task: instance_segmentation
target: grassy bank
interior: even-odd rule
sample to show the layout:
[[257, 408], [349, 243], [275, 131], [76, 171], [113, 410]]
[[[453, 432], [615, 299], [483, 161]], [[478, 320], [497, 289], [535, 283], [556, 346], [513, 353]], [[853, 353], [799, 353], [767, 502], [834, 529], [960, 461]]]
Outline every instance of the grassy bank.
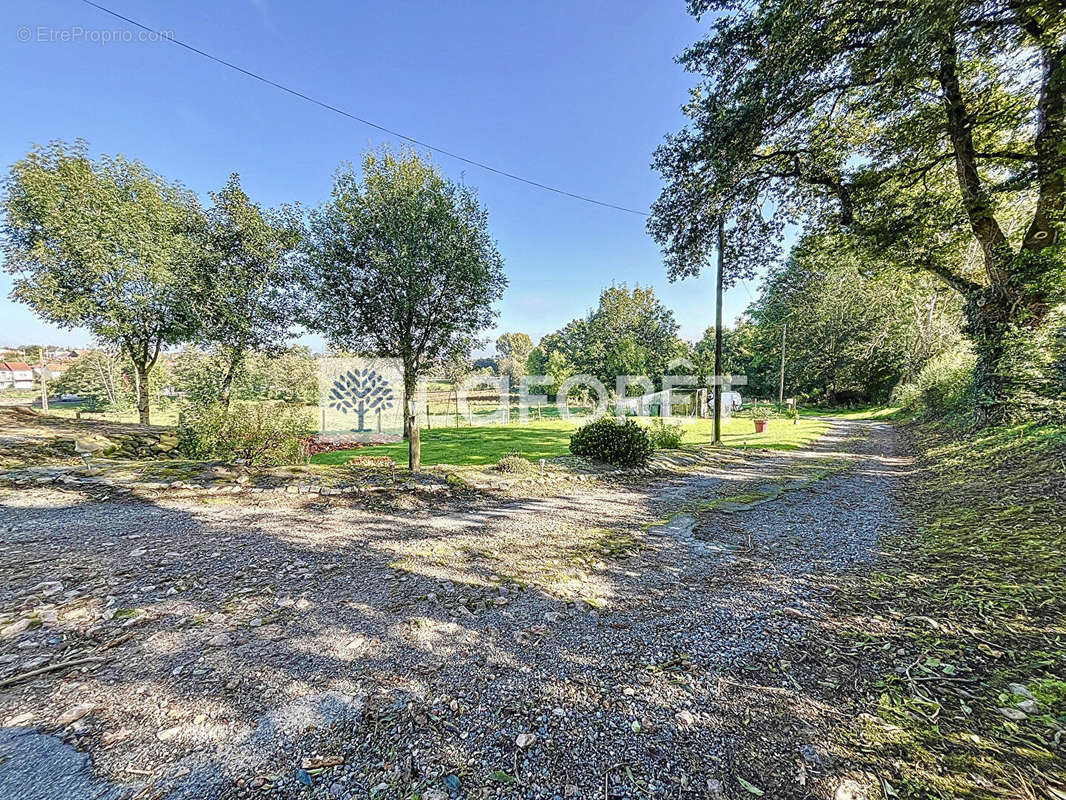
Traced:
[[[87, 412], [88, 403], [80, 402], [54, 402], [50, 404], [48, 414], [59, 417], [74, 418], [81, 412], [84, 420], [98, 420], [115, 423], [134, 424], [139, 422], [138, 410], [134, 407], [118, 410], [96, 411]], [[170, 405], [153, 407], [150, 412], [151, 426], [172, 427], [177, 426], [178, 416], [178, 410], [176, 405]]]
[[847, 594], [849, 650], [833, 654], [856, 662], [856, 673], [862, 675], [865, 710], [844, 736], [847, 749], [882, 778], [884, 795], [914, 798], [1065, 798], [1066, 778], [1061, 748], [1066, 741], [1066, 429], [1031, 424], [1002, 427], [971, 436], [935, 423], [910, 428], [908, 435], [917, 460], [902, 494], [912, 531], [889, 543], [878, 572], [857, 577]]
[[[423, 464], [427, 466], [442, 464], [465, 466], [489, 465], [514, 452], [533, 461], [568, 454], [570, 436], [577, 427], [561, 420], [543, 420], [523, 425], [504, 425], [423, 430], [421, 434]], [[730, 419], [723, 421], [723, 443], [728, 447], [759, 447], [788, 450], [804, 446], [824, 432], [830, 423], [816, 419], [800, 419], [797, 424], [785, 419], [771, 419], [765, 433], [755, 434], [752, 419]], [[316, 455], [311, 463], [326, 464], [340, 464], [356, 456], [391, 456], [398, 464], [407, 465], [407, 446], [404, 441]], [[684, 446], [709, 444], [714, 436], [712, 420], [699, 420], [685, 426]]]

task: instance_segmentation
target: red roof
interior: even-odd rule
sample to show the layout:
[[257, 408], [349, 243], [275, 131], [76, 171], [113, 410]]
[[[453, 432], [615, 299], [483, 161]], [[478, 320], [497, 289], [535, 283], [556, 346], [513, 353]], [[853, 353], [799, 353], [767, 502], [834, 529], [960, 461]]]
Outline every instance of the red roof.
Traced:
[[23, 362], [16, 362], [10, 361], [8, 362], [4, 362], [4, 366], [11, 371], [32, 371], [32, 368], [27, 364]]

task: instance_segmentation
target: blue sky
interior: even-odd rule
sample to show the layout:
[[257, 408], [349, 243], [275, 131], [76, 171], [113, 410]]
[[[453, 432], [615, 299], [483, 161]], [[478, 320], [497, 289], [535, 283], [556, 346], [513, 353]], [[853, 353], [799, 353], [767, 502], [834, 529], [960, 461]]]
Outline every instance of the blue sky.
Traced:
[[[649, 167], [652, 151], [666, 133], [684, 124], [680, 109], [692, 80], [672, 59], [707, 28], [686, 14], [684, 0], [583, 0], [528, 3], [499, 0], [286, 3], [281, 0], [104, 0], [102, 4], [234, 63], [408, 135], [541, 182], [645, 211], [658, 194], [659, 178]], [[251, 197], [266, 206], [295, 201], [313, 207], [327, 198], [336, 166], [390, 140], [386, 135], [280, 92], [165, 42], [100, 41], [126, 25], [77, 0], [25, 0], [9, 3], [0, 35], [0, 81], [8, 114], [0, 132], [0, 160], [6, 168], [37, 142], [84, 137], [94, 151], [134, 157], [205, 196], [237, 171]], [[651, 285], [676, 315], [685, 338], [696, 338], [713, 319], [713, 274], [670, 285], [657, 247], [645, 231], [645, 218], [560, 197], [436, 154], [435, 160], [448, 175], [479, 188], [511, 282], [502, 301], [497, 331], [527, 331], [535, 340], [595, 306], [600, 289], [613, 283]], [[0, 275], [0, 345], [36, 342], [89, 343], [87, 332], [54, 330], [8, 299], [12, 279]], [[726, 294], [725, 317], [731, 321], [749, 303], [748, 290], [741, 286]]]

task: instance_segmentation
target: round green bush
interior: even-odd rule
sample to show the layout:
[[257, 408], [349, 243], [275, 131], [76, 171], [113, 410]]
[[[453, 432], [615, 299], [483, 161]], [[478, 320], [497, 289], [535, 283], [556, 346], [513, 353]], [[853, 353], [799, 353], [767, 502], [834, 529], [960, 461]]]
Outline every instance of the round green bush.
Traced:
[[515, 453], [513, 453], [497, 461], [496, 470], [501, 472], [518, 474], [530, 472], [534, 469], [532, 463], [527, 459]]
[[618, 466], [632, 467], [645, 465], [653, 452], [653, 445], [646, 428], [630, 419], [619, 422], [612, 416], [606, 416], [580, 427], [570, 438], [570, 451], [574, 454], [609, 463]]

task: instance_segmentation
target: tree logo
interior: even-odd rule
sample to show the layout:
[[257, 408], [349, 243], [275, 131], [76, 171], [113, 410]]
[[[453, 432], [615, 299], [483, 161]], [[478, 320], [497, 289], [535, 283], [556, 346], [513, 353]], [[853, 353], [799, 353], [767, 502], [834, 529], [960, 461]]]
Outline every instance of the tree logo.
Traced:
[[388, 382], [376, 371], [370, 368], [355, 368], [344, 373], [333, 380], [328, 397], [328, 406], [345, 414], [354, 413], [357, 417], [358, 427], [352, 430], [358, 433], [371, 432], [371, 428], [364, 427], [367, 413], [376, 412], [380, 413], [393, 407], [395, 396]]

